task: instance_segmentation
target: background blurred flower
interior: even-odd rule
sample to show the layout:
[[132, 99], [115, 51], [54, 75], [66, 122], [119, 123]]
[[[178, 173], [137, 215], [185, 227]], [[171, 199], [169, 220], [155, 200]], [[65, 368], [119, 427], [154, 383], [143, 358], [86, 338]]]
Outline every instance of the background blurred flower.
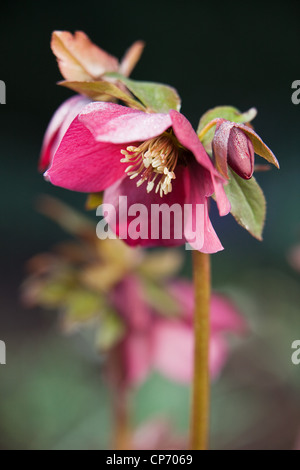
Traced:
[[292, 267], [294, 269], [299, 272], [300, 272], [300, 245], [295, 245], [289, 250], [288, 255], [288, 259], [289, 263]]
[[[114, 293], [115, 299], [114, 305], [119, 313], [126, 321], [126, 328], [127, 332], [121, 345], [121, 356], [124, 360], [125, 381], [131, 384], [140, 384], [152, 370], [156, 370], [172, 381], [188, 384], [191, 382], [193, 374], [193, 346], [194, 342], [193, 333], [194, 292], [192, 283], [185, 281], [175, 281], [166, 287], [178, 306], [178, 313], [168, 317], [164, 316], [146, 303], [142, 286], [137, 278], [127, 277], [117, 288]], [[228, 358], [229, 349], [225, 334], [230, 332], [240, 334], [246, 332], [246, 324], [234, 306], [229, 300], [222, 296], [213, 294], [211, 304], [211, 330], [210, 369], [212, 378], [216, 378]]]
[[[63, 313], [61, 321], [64, 331], [70, 332], [83, 327], [93, 331], [95, 341], [98, 348], [107, 358], [106, 374], [109, 379], [127, 387], [139, 384], [145, 380], [150, 372], [155, 369], [171, 380], [181, 383], [189, 383], [192, 377], [193, 365], [193, 319], [194, 299], [193, 286], [189, 281], [175, 280], [175, 276], [181, 264], [181, 257], [178, 251], [156, 252], [147, 253], [138, 249], [132, 250], [119, 240], [98, 240], [93, 226], [86, 218], [59, 202], [50, 198], [44, 198], [40, 204], [40, 209], [79, 239], [75, 242], [71, 241], [60, 245], [50, 254], [37, 255], [28, 263], [30, 274], [23, 287], [23, 298], [27, 305], [40, 305], [47, 308], [59, 308]], [[242, 333], [247, 329], [244, 321], [229, 300], [221, 296], [214, 294], [212, 298], [211, 311], [211, 335], [210, 368], [213, 379], [218, 375], [227, 358], [229, 351], [226, 336], [227, 332]], [[117, 358], [120, 366], [116, 375], [111, 369]]]
[[[181, 314], [178, 319], [158, 319], [154, 328], [153, 355], [153, 359], [154, 367], [164, 375], [172, 380], [184, 383], [188, 383], [192, 380], [193, 372], [193, 346], [194, 342], [193, 333], [194, 291], [192, 283], [187, 281], [177, 280], [170, 285], [170, 291], [177, 300], [180, 306]], [[246, 323], [232, 302], [227, 298], [221, 295], [214, 293], [211, 299], [211, 327], [210, 350], [210, 370], [212, 378], [216, 378], [224, 365], [228, 356], [229, 350], [229, 346], [226, 337], [226, 333], [232, 333], [241, 334], [246, 332]]]

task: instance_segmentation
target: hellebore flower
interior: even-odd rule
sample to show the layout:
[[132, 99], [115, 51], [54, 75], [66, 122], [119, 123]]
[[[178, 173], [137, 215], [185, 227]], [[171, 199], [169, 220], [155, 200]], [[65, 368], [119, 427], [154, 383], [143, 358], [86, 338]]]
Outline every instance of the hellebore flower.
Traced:
[[217, 169], [224, 177], [228, 178], [227, 164], [243, 179], [250, 179], [254, 171], [254, 153], [256, 153], [270, 162], [279, 168], [279, 164], [276, 158], [272, 152], [255, 132], [252, 128], [244, 124], [232, 122], [222, 119], [216, 119], [216, 131], [212, 143], [213, 155]]
[[[76, 117], [63, 137], [52, 159], [52, 163], [45, 176], [52, 184], [72, 190], [91, 193], [104, 191], [104, 202], [114, 206], [118, 215], [116, 224], [106, 218], [117, 235], [121, 229], [127, 231], [129, 227], [120, 227], [120, 215], [119, 196], [127, 196], [129, 205], [140, 203], [148, 209], [148, 236], [143, 239], [133, 239], [127, 232], [126, 242], [131, 245], [178, 245], [188, 241], [193, 248], [210, 254], [221, 250], [222, 246], [211, 224], [208, 213], [208, 198], [215, 193], [220, 215], [226, 215], [230, 210], [230, 205], [223, 187], [224, 179], [214, 167], [212, 162], [188, 120], [181, 114], [174, 110], [164, 113], [152, 114], [111, 103], [95, 102], [87, 105]], [[189, 204], [188, 216], [184, 221], [184, 229], [181, 237], [174, 237], [174, 220], [171, 224], [171, 236], [166, 240], [161, 236], [151, 239], [151, 206], [162, 202], [170, 206], [177, 204], [182, 208]], [[205, 238], [199, 243], [192, 228], [196, 223], [196, 205], [202, 205], [204, 209], [204, 219], [201, 229]]]
[[[131, 385], [136, 385], [144, 381], [153, 368], [172, 381], [189, 384], [192, 380], [193, 375], [194, 347], [193, 323], [194, 303], [194, 289], [192, 283], [185, 281], [174, 281], [168, 288], [169, 293], [178, 303], [178, 313], [175, 317], [167, 318], [160, 315], [148, 306], [142, 294], [143, 290], [138, 278], [128, 277], [115, 289], [116, 307], [125, 320], [127, 332], [122, 343], [121, 349], [124, 360], [124, 380]], [[225, 364], [229, 354], [229, 348], [227, 343], [226, 334], [231, 332], [240, 334], [246, 331], [246, 324], [233, 304], [225, 297], [214, 293], [211, 300], [210, 376], [215, 380]]]

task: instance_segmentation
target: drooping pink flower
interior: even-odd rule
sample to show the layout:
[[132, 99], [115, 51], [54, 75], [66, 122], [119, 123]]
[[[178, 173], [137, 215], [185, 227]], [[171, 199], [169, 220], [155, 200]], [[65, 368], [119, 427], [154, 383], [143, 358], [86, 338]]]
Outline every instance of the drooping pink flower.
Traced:
[[[122, 355], [124, 362], [124, 373], [128, 384], [138, 384], [145, 380], [151, 370], [156, 370], [169, 379], [184, 384], [191, 383], [193, 375], [193, 346], [194, 342], [193, 325], [194, 295], [193, 285], [187, 281], [176, 281], [169, 287], [169, 291], [179, 303], [180, 309], [179, 315], [174, 318], [166, 318], [162, 317], [149, 308], [142, 296], [142, 287], [136, 278], [129, 277], [118, 286], [115, 295], [118, 310], [123, 316], [127, 325], [127, 331], [122, 344]], [[210, 371], [212, 379], [216, 379], [225, 364], [229, 354], [229, 348], [225, 334], [230, 333], [242, 334], [246, 329], [246, 323], [242, 318], [234, 305], [226, 297], [214, 294], [211, 301], [211, 328], [210, 351]]]
[[244, 124], [232, 122], [222, 119], [216, 119], [216, 131], [212, 143], [213, 154], [216, 166], [219, 171], [224, 177], [228, 178], [228, 164], [242, 179], [251, 179], [254, 169], [254, 152], [279, 168], [279, 164], [273, 153], [255, 132], [252, 128]]
[[[51, 166], [45, 175], [52, 184], [76, 191], [87, 192], [99, 192], [105, 190], [104, 203], [115, 205], [117, 213], [117, 223], [107, 219], [117, 234], [128, 230], [128, 226], [122, 227], [119, 222], [119, 196], [128, 196], [128, 206], [138, 203], [143, 204], [148, 210], [148, 238], [133, 240], [127, 232], [126, 242], [131, 245], [178, 245], [187, 240], [194, 248], [207, 253], [213, 253], [221, 250], [222, 246], [211, 224], [208, 213], [208, 198], [215, 193], [220, 215], [226, 215], [230, 210], [230, 205], [223, 187], [224, 179], [217, 171], [188, 120], [181, 114], [174, 110], [164, 113], [151, 114], [111, 103], [94, 102], [87, 105], [74, 120], [63, 137], [54, 155]], [[150, 214], [152, 205], [166, 203], [169, 207], [176, 203], [182, 208], [186, 204], [189, 209], [184, 221], [184, 229], [181, 237], [174, 237], [174, 219], [171, 223], [171, 236], [166, 240], [160, 235], [155, 240], [151, 236], [152, 231]], [[202, 205], [204, 209], [204, 218], [201, 229], [205, 238], [199, 243], [193, 230], [196, 224], [196, 205]]]

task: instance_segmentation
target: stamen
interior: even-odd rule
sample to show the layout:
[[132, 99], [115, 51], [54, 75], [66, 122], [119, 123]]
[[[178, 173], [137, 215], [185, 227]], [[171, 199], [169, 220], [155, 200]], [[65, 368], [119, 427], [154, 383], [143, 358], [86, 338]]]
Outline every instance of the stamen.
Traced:
[[141, 186], [146, 181], [148, 181], [146, 189], [149, 194], [154, 189], [156, 179], [160, 176], [158, 183], [156, 184], [155, 193], [159, 192], [161, 197], [172, 191], [172, 182], [176, 177], [174, 172], [179, 158], [179, 148], [174, 141], [173, 137], [170, 133], [166, 132], [160, 136], [146, 141], [138, 147], [130, 145], [125, 150], [121, 150], [121, 154], [125, 157], [121, 159], [121, 163], [130, 163], [125, 170], [130, 179], [135, 179], [138, 175], [140, 178], [137, 182], [137, 187]]

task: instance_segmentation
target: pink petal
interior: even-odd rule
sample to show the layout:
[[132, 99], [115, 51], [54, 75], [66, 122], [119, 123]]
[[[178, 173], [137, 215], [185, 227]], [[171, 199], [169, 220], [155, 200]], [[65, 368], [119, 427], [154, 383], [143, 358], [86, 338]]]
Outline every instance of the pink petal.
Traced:
[[216, 170], [214, 168], [213, 164], [205, 150], [196, 133], [192, 127], [189, 121], [179, 112], [171, 109], [169, 113], [172, 120], [172, 124], [174, 132], [177, 138], [182, 145], [192, 152], [196, 159], [202, 166], [208, 170], [217, 174]]
[[119, 71], [119, 73], [127, 77], [130, 75], [136, 64], [138, 62], [146, 44], [142, 41], [136, 41], [126, 52], [120, 64]]
[[177, 280], [172, 282], [172, 283], [168, 285], [168, 290], [172, 296], [176, 299], [178, 303], [182, 308], [182, 313], [183, 317], [187, 320], [193, 320], [195, 302], [194, 301], [194, 287], [192, 282], [187, 280]]
[[124, 176], [124, 164], [119, 161], [122, 158], [121, 151], [125, 146], [96, 142], [93, 136], [87, 128], [79, 121], [77, 116], [62, 139], [53, 159], [52, 164], [49, 170], [45, 173], [45, 177], [53, 184], [67, 189], [84, 192], [100, 192], [108, 187]]
[[75, 81], [83, 81], [100, 78], [100, 76], [107, 72], [116, 72], [118, 69], [118, 60], [91, 42], [87, 35], [81, 31], [77, 31], [73, 36], [70, 32], [64, 31], [55, 31], [52, 36], [51, 44], [52, 52], [56, 55], [61, 73], [66, 80]]
[[[107, 189], [104, 194], [104, 203], [113, 205], [116, 210], [116, 225], [110, 214], [106, 219], [112, 230], [128, 244], [132, 246], [177, 246], [183, 244], [185, 240], [183, 235], [180, 239], [175, 239], [174, 234], [174, 218], [171, 214], [170, 237], [166, 239], [163, 238], [161, 218], [159, 225], [152, 226], [152, 222], [151, 218], [152, 210], [154, 204], [159, 205], [165, 204], [169, 207], [177, 203], [177, 208], [181, 213], [182, 217], [177, 217], [176, 220], [183, 228], [183, 213], [182, 206], [184, 202], [184, 191], [182, 174], [184, 170], [181, 166], [176, 171], [176, 178], [174, 181], [172, 192], [162, 197], [155, 193], [155, 188], [148, 194], [146, 188], [146, 182], [140, 187], [136, 187], [136, 180], [131, 180], [128, 176]], [[135, 204], [142, 204], [147, 218], [143, 219], [146, 230], [146, 235], [145, 239], [139, 238], [136, 240], [129, 236], [129, 228], [130, 224], [135, 218], [135, 216], [128, 216], [128, 220], [120, 221], [120, 214], [127, 213], [126, 208], [119, 208], [120, 196], [127, 196], [127, 208]], [[152, 229], [156, 229], [159, 236], [157, 239], [151, 237]]]
[[226, 341], [220, 334], [216, 334], [212, 333], [210, 340], [210, 372], [212, 379], [216, 379], [219, 375], [225, 364], [228, 358], [228, 346]]
[[211, 300], [211, 326], [213, 332], [223, 331], [246, 332], [246, 321], [245, 321], [236, 307], [229, 299], [222, 295], [217, 294], [213, 294]]
[[113, 302], [115, 307], [122, 315], [125, 319], [131, 331], [147, 331], [150, 325], [151, 315], [143, 295], [143, 287], [140, 282], [139, 279], [133, 276], [127, 276], [115, 289], [113, 295]]
[[[153, 350], [152, 355], [153, 367], [166, 377], [171, 380], [181, 383], [191, 383], [193, 376], [194, 352], [194, 341], [193, 328], [179, 321], [175, 321], [159, 320], [157, 323], [153, 333]], [[219, 334], [212, 333], [210, 340], [209, 365], [210, 372], [212, 379], [216, 379], [225, 364], [228, 357], [228, 348], [226, 340]]]
[[[209, 172], [195, 162], [196, 163], [191, 162], [188, 171], [185, 175], [185, 186], [186, 196], [185, 203], [191, 205], [190, 209], [187, 211], [185, 219], [185, 235], [186, 239], [194, 249], [206, 253], [214, 253], [223, 249], [223, 248], [213, 228], [209, 218], [207, 203], [207, 196], [211, 190], [211, 180]], [[196, 240], [193, 231], [196, 227], [197, 205], [202, 205], [204, 209], [204, 219], [198, 221], [201, 222], [200, 232], [197, 233]]]
[[48, 168], [52, 160], [54, 154], [64, 134], [72, 122], [85, 105], [89, 103], [89, 100], [79, 95], [76, 95], [65, 101], [55, 112], [49, 124], [44, 137], [41, 153], [39, 164], [39, 170], [43, 171]]
[[213, 153], [216, 163], [216, 167], [224, 177], [228, 178], [227, 160], [228, 146], [229, 138], [231, 130], [234, 126], [234, 123], [221, 119], [217, 121], [216, 131], [212, 143]]
[[211, 196], [215, 191], [219, 212], [221, 216], [226, 215], [230, 212], [231, 207], [223, 187], [226, 182], [214, 167], [212, 162], [205, 150], [196, 133], [187, 119], [180, 113], [171, 109], [170, 114], [175, 135], [182, 145], [191, 151], [200, 165], [210, 172], [210, 177], [213, 184], [210, 190], [210, 194], [206, 196]]
[[151, 367], [151, 345], [149, 340], [149, 336], [143, 334], [135, 333], [129, 335], [127, 339], [124, 342], [123, 347], [123, 351], [126, 377], [129, 385], [137, 385], [141, 383], [146, 379]]
[[253, 145], [250, 139], [241, 129], [235, 127], [231, 129], [228, 144], [228, 164], [238, 175], [244, 179], [249, 179], [252, 177], [254, 169], [254, 150]]
[[231, 205], [224, 189], [224, 182], [221, 178], [213, 176], [213, 182], [215, 191], [216, 201], [218, 208], [220, 216], [224, 216], [228, 214], [231, 210]]
[[193, 331], [191, 327], [180, 321], [162, 320], [157, 320], [153, 333], [153, 350], [152, 355], [153, 367], [157, 369], [160, 373], [170, 379], [180, 383], [191, 383], [193, 372]]
[[95, 139], [100, 142], [121, 143], [128, 143], [150, 139], [159, 135], [169, 128], [172, 123], [169, 114], [151, 114], [136, 110], [116, 104], [112, 103], [95, 102], [87, 106], [80, 114], [79, 119], [92, 133]]
[[[247, 330], [247, 323], [234, 303], [224, 295], [213, 293], [211, 297], [211, 328], [213, 333], [224, 331], [229, 331], [243, 333]], [[182, 309], [182, 314], [186, 321], [191, 322], [193, 321], [194, 309], [194, 287], [192, 282], [187, 280], [176, 280], [168, 285], [168, 290], [173, 297], [177, 300]]]

